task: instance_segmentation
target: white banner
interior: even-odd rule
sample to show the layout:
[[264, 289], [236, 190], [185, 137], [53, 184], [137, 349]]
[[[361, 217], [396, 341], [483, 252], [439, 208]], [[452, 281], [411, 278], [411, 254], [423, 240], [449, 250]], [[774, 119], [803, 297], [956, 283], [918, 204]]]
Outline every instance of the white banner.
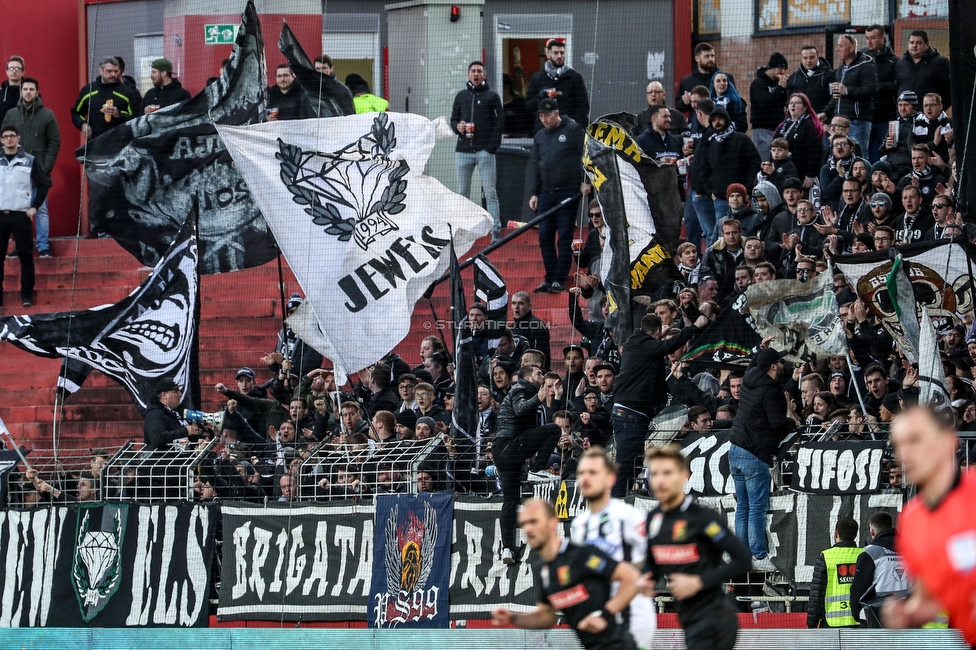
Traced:
[[334, 362], [339, 385], [345, 381], [344, 373], [361, 370], [379, 360], [408, 334], [413, 306], [433, 281], [448, 268], [447, 246], [452, 236], [459, 256], [467, 252], [477, 238], [489, 232], [492, 218], [486, 211], [423, 173], [434, 144], [438, 123], [414, 114], [376, 113], [314, 120], [278, 121], [245, 127], [218, 126], [218, 131], [270, 226], [282, 252], [308, 298], [288, 324], [307, 343]]

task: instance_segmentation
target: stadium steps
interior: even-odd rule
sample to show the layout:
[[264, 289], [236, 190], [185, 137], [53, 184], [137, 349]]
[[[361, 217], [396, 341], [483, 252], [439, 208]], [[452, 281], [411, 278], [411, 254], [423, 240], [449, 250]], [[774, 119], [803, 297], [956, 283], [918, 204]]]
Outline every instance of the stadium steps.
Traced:
[[[273, 349], [282, 316], [277, 264], [272, 262], [261, 267], [201, 278], [200, 348], [201, 396], [204, 409], [215, 410], [221, 399], [213, 387], [217, 383], [233, 384], [236, 369], [246, 364], [255, 368], [261, 381], [270, 374], [261, 367], [260, 357]], [[5, 258], [5, 308], [0, 308], [0, 315], [36, 314], [85, 309], [121, 300], [138, 286], [150, 271], [111, 239], [82, 240], [58, 239], [50, 241], [54, 258], [35, 258], [36, 286], [34, 307], [22, 309], [19, 298], [20, 264], [16, 258]], [[55, 416], [54, 399], [60, 360], [37, 357], [5, 343], [0, 343], [0, 381], [5, 399], [0, 400], [0, 416], [19, 443], [50, 449]], [[142, 419], [124, 388], [95, 370], [78, 393], [69, 397], [58, 415], [59, 438], [64, 447], [88, 448], [119, 445], [130, 439], [142, 440]], [[544, 275], [534, 231], [488, 256], [508, 282], [509, 292], [534, 289]], [[579, 338], [568, 323], [567, 295], [533, 294], [534, 314], [551, 323], [552, 348], [558, 369], [561, 347]], [[410, 334], [395, 349], [410, 366], [418, 364], [421, 338], [437, 333], [429, 304], [422, 299], [415, 307]], [[449, 331], [450, 308], [449, 282], [438, 285], [430, 301]], [[284, 264], [285, 296], [300, 289], [291, 272]], [[469, 305], [473, 300], [473, 268], [462, 272]], [[471, 251], [479, 251], [489, 244], [485, 237]], [[450, 342], [450, 332], [444, 331], [445, 338]]]

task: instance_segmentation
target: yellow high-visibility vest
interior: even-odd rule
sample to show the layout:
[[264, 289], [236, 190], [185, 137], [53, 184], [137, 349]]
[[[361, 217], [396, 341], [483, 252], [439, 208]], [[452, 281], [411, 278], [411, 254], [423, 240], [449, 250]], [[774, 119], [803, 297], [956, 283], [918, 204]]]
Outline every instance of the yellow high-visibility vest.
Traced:
[[825, 619], [829, 627], [836, 627], [859, 626], [851, 611], [850, 590], [854, 577], [857, 558], [864, 550], [860, 548], [842, 547], [834, 547], [824, 550], [822, 554], [825, 560], [827, 572], [827, 581], [824, 599]]

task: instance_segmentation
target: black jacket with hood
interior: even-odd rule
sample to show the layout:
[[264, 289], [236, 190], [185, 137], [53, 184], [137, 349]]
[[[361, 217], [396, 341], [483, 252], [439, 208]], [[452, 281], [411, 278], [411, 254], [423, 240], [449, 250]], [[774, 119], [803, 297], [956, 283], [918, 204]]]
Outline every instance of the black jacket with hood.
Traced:
[[787, 416], [787, 403], [782, 384], [768, 375], [768, 368], [751, 367], [746, 371], [741, 387], [739, 405], [732, 427], [731, 443], [749, 452], [770, 466], [773, 464], [773, 457], [782, 438], [795, 427], [795, 422]]
[[154, 86], [148, 90], [143, 98], [143, 106], [155, 105], [161, 108], [177, 104], [191, 98], [191, 94], [183, 87], [178, 79], [173, 79], [170, 84], [163, 86]]
[[[773, 130], [783, 121], [787, 97], [786, 88], [780, 85], [778, 81], [770, 79], [766, 73], [769, 68], [763, 66], [758, 68], [755, 77], [752, 81], [750, 87], [751, 117], [750, 123], [754, 129], [758, 128]], [[767, 152], [760, 152], [764, 157]]]
[[[713, 194], [724, 198], [727, 187], [735, 182], [745, 186], [750, 192], [756, 184], [756, 175], [760, 169], [761, 159], [759, 153], [751, 139], [744, 134], [734, 131], [719, 141], [720, 134], [705, 135], [696, 146], [690, 175], [693, 189], [699, 194], [709, 197]], [[722, 115], [730, 123], [729, 115], [724, 109], [718, 108], [709, 116]]]
[[468, 81], [466, 88], [455, 95], [450, 122], [452, 130], [456, 131], [459, 122], [474, 123], [473, 138], [469, 139], [464, 135], [459, 135], [456, 147], [456, 152], [473, 153], [484, 150], [493, 155], [500, 146], [504, 129], [504, 108], [500, 96], [490, 89], [486, 81], [476, 87]]

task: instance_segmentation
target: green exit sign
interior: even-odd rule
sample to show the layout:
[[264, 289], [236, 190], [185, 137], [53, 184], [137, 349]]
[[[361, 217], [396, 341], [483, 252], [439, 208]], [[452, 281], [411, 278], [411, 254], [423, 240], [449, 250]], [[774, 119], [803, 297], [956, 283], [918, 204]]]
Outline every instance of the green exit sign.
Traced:
[[205, 44], [209, 45], [226, 44], [234, 44], [240, 24], [205, 24]]

